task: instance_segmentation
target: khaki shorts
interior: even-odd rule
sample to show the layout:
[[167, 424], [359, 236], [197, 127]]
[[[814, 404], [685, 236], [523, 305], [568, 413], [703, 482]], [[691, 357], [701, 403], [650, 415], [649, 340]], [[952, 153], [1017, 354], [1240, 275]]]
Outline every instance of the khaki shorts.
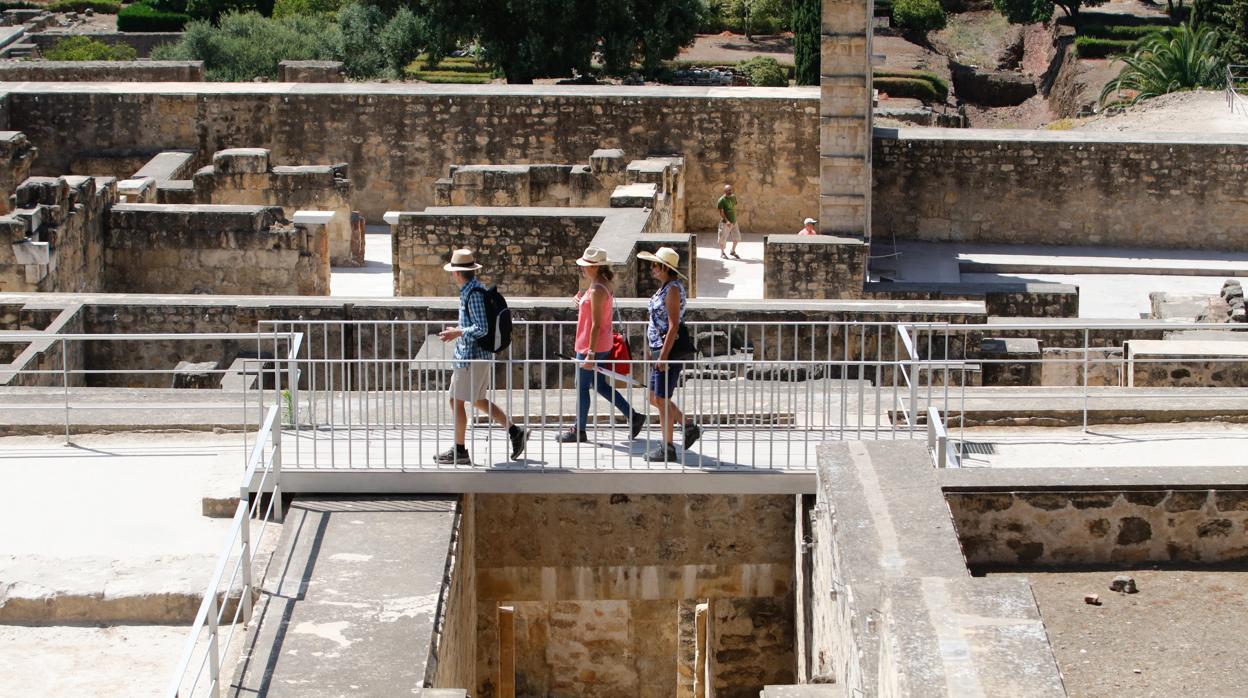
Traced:
[[450, 397], [455, 400], [472, 403], [485, 399], [492, 375], [493, 363], [479, 361], [470, 363], [469, 367], [453, 369], [449, 390]]
[[738, 223], [726, 223], [721, 221], [718, 226], [717, 235], [718, 244], [722, 247], [728, 242], [741, 242], [741, 233]]

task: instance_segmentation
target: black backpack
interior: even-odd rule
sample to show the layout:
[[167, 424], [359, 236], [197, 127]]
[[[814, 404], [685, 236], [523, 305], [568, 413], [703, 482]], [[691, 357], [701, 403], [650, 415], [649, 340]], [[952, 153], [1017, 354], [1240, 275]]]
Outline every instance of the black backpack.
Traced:
[[505, 298], [497, 289], [497, 285], [487, 288], [477, 288], [472, 291], [482, 293], [485, 308], [487, 325], [487, 333], [475, 341], [482, 350], [497, 354], [505, 350], [510, 346], [512, 338], [512, 317]]

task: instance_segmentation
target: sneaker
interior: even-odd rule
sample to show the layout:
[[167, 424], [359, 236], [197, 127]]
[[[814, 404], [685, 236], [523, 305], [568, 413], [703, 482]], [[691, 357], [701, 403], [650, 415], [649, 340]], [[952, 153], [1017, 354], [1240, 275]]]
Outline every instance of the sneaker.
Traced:
[[645, 460], [649, 462], [677, 462], [677, 454], [674, 445], [670, 444], [657, 445], [645, 454]]
[[555, 440], [560, 443], [584, 443], [588, 441], [586, 431], [570, 428], [557, 434]]
[[693, 422], [688, 422], [683, 429], [683, 448], [687, 450], [693, 446], [701, 436], [702, 431], [698, 425]]
[[461, 451], [453, 446], [448, 450], [435, 456], [434, 463], [441, 465], [473, 465], [470, 456], [466, 451]]
[[630, 439], [636, 439], [644, 427], [647, 420], [646, 414], [635, 412], [630, 421]]
[[729, 259], [728, 255], [722, 252], [721, 251], [720, 258], [724, 260], [725, 260]]
[[516, 460], [522, 455], [527, 445], [527, 441], [531, 435], [531, 431], [526, 429], [517, 427], [515, 432], [510, 435], [511, 447], [511, 459]]
[[729, 253], [732, 258], [737, 260], [741, 260], [741, 258], [736, 252], [732, 252], [730, 253]]

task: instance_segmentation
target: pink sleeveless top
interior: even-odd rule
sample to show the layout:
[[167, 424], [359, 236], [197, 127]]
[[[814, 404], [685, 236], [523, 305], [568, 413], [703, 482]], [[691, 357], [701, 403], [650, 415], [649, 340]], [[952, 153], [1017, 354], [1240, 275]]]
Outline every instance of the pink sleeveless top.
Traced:
[[[612, 345], [612, 325], [613, 297], [603, 284], [595, 284], [591, 289], [596, 287], [602, 292], [607, 294], [607, 302], [603, 304], [598, 319], [597, 335], [593, 339], [593, 345], [592, 352], [601, 352], [610, 350]], [[590, 338], [592, 305], [587, 291], [578, 297], [579, 308], [574, 350], [579, 353], [587, 354], [591, 352], [590, 347], [591, 343]]]

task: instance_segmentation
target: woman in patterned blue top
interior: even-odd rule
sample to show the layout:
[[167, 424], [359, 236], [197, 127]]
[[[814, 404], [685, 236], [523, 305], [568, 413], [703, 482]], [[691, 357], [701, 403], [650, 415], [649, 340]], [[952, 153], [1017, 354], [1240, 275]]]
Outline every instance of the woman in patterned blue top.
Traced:
[[677, 460], [674, 439], [675, 424], [683, 424], [683, 445], [687, 451], [700, 437], [701, 430], [692, 420], [688, 420], [671, 398], [679, 381], [682, 365], [668, 363], [684, 314], [687, 293], [680, 280], [679, 255], [672, 248], [662, 247], [656, 253], [642, 252], [637, 258], [651, 262], [650, 275], [662, 285], [648, 303], [649, 317], [646, 335], [649, 348], [656, 362], [649, 379], [649, 399], [659, 412], [663, 443], [646, 453], [646, 460], [654, 462], [672, 462]]

